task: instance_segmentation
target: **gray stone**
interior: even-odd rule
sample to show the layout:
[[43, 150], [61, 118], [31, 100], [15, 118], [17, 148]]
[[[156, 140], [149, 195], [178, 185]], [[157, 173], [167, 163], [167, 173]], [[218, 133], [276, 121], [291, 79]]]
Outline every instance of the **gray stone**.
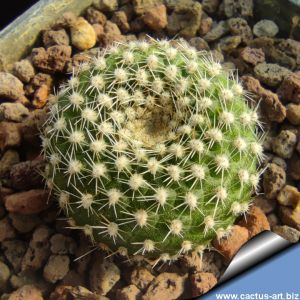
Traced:
[[274, 87], [278, 86], [283, 80], [283, 79], [292, 72], [286, 68], [282, 67], [277, 64], [264, 63], [260, 63], [254, 68], [254, 72], [257, 78], [261, 81], [269, 86]]
[[229, 27], [227, 22], [225, 21], [220, 21], [217, 25], [212, 28], [203, 38], [208, 42], [212, 42], [217, 40], [228, 33], [229, 33]]
[[256, 36], [261, 37], [263, 36], [268, 37], [275, 37], [277, 34], [279, 30], [278, 26], [272, 21], [270, 20], [261, 20], [255, 24], [253, 28], [253, 32]]

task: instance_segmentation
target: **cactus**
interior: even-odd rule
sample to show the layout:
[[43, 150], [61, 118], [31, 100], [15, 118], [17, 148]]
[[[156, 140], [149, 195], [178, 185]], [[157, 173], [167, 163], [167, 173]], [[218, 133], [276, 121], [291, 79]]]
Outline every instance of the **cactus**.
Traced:
[[49, 163], [47, 170], [47, 181], [57, 195], [59, 205], [69, 218], [72, 228], [80, 229], [96, 243], [106, 244], [113, 253], [122, 251], [131, 255], [139, 254], [165, 261], [191, 251], [202, 252], [215, 237], [220, 238], [226, 236], [237, 217], [248, 209], [252, 191], [257, 188], [259, 177], [256, 164], [263, 158], [261, 142], [255, 128], [259, 123], [256, 110], [246, 103], [247, 96], [235, 75], [223, 70], [221, 65], [213, 60], [209, 53], [198, 52], [186, 43], [171, 41], [143, 41], [115, 45], [101, 52], [89, 63], [84, 63], [61, 88], [49, 110], [49, 117], [43, 135], [43, 150]]

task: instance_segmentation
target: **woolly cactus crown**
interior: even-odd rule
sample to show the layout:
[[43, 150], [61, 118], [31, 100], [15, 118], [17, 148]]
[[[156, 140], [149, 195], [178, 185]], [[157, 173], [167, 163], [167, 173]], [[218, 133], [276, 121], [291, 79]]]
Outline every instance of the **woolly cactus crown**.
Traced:
[[161, 41], [146, 42], [132, 42], [127, 45], [117, 45], [100, 53], [90, 64], [83, 64], [56, 96], [57, 102], [52, 106], [43, 138], [44, 151], [49, 163], [47, 177], [58, 197], [60, 206], [71, 220], [74, 228], [83, 230], [93, 241], [104, 243], [113, 251], [123, 250], [123, 253], [148, 255], [163, 260], [194, 250], [201, 252], [215, 236], [220, 237], [226, 235], [238, 215], [247, 211], [251, 192], [258, 184], [257, 162], [262, 156], [262, 148], [255, 133], [255, 127], [258, 121], [256, 112], [247, 106], [242, 86], [206, 53], [199, 53], [184, 43]]

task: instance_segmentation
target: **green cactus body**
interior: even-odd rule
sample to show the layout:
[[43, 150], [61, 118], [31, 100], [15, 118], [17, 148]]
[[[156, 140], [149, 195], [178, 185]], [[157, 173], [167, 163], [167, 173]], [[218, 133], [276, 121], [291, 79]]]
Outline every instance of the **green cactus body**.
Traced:
[[104, 51], [89, 64], [83, 64], [62, 88], [50, 110], [49, 117], [43, 138], [44, 151], [49, 163], [47, 178], [58, 197], [60, 206], [71, 220], [74, 228], [81, 229], [95, 242], [105, 243], [112, 251], [126, 250], [129, 255], [140, 254], [166, 260], [191, 251], [201, 251], [208, 246], [213, 238], [227, 235], [237, 216], [247, 211], [251, 193], [258, 183], [257, 163], [262, 157], [262, 147], [254, 130], [258, 122], [256, 111], [247, 106], [242, 86], [206, 53], [199, 53], [184, 43], [161, 41], [146, 42], [132, 42], [127, 45], [118, 45]]

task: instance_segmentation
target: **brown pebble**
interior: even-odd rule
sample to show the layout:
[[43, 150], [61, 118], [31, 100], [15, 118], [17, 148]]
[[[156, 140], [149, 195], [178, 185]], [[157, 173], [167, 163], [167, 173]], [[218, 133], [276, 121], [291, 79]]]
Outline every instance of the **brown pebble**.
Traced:
[[286, 174], [284, 170], [284, 169], [273, 163], [269, 163], [267, 168], [263, 175], [263, 184], [265, 195], [268, 199], [272, 199], [275, 198], [286, 182]]
[[284, 102], [293, 102], [299, 104], [300, 104], [300, 72], [296, 72], [298, 73], [292, 73], [286, 77], [284, 79], [277, 91], [277, 93], [280, 99]]
[[6, 72], [0, 72], [0, 97], [7, 100], [19, 102], [25, 105], [29, 104], [28, 103], [28, 99], [25, 97], [24, 93], [23, 84], [18, 78], [11, 74]]
[[57, 45], [63, 45], [68, 46], [70, 43], [70, 39], [65, 29], [61, 29], [59, 30], [45, 30], [42, 35], [43, 43], [46, 48]]
[[17, 231], [21, 233], [28, 233], [32, 231], [35, 228], [42, 222], [40, 218], [36, 215], [20, 215], [22, 214], [9, 213], [9, 217], [12, 223], [12, 224]]
[[28, 161], [24, 161], [16, 164], [11, 168], [10, 172], [11, 184], [14, 189], [19, 190], [28, 190], [37, 188], [41, 187], [44, 183], [44, 179], [42, 175], [41, 175], [45, 168], [45, 163], [44, 159], [39, 156], [39, 157], [33, 160]]
[[110, 21], [107, 21], [104, 27], [104, 35], [102, 41], [100, 41], [101, 45], [106, 46], [108, 46], [115, 42], [120, 42], [125, 41], [125, 37], [122, 35], [120, 30], [118, 26], [114, 23]]
[[192, 296], [195, 297], [197, 297], [206, 293], [210, 290], [217, 284], [217, 280], [213, 273], [208, 273], [202, 272], [200, 273], [192, 274], [190, 278], [192, 292]]
[[137, 18], [136, 18], [131, 21], [130, 22], [130, 27], [132, 32], [134, 33], [138, 33], [142, 32], [145, 26], [145, 24], [142, 18], [143, 17], [139, 17]]
[[242, 59], [246, 62], [251, 64], [255, 66], [257, 64], [265, 61], [265, 56], [264, 52], [260, 49], [247, 47], [242, 50], [241, 54], [240, 54]]
[[20, 159], [19, 154], [17, 151], [11, 150], [7, 150], [2, 156], [0, 162], [0, 178], [2, 178], [9, 177], [9, 173], [12, 166], [18, 163]]
[[194, 37], [189, 40], [189, 44], [194, 47], [199, 51], [204, 50], [209, 50], [209, 46], [207, 42], [205, 40], [200, 37]]
[[63, 279], [66, 274], [68, 273], [69, 269], [70, 260], [68, 256], [64, 255], [51, 255], [48, 260], [48, 261], [45, 266], [43, 271], [43, 275], [46, 281], [53, 283], [57, 282], [59, 280]]
[[10, 122], [7, 122], [3, 121], [5, 122], [0, 122], [0, 151], [3, 151], [9, 148], [15, 148], [21, 145], [21, 137], [19, 128], [20, 128], [18, 124]]
[[63, 72], [67, 63], [71, 57], [72, 49], [70, 46], [61, 45], [57, 46], [52, 46], [47, 49], [43, 48], [34, 48], [32, 51], [31, 58], [33, 63], [36, 68], [44, 72], [48, 73]]
[[40, 134], [40, 129], [45, 123], [47, 119], [47, 113], [45, 109], [40, 109], [38, 110], [34, 110], [30, 113], [29, 117], [20, 124], [20, 130], [23, 140], [24, 144], [29, 144], [32, 151], [33, 147], [37, 147], [40, 149], [41, 144], [41, 140], [39, 136]]
[[19, 61], [14, 64], [13, 71], [13, 72], [17, 78], [18, 77], [22, 82], [27, 83], [34, 77], [35, 73], [35, 71], [31, 63], [28, 59], [24, 59], [20, 61]]
[[287, 118], [290, 123], [294, 125], [300, 125], [300, 104], [297, 104], [291, 103], [287, 105]]
[[99, 1], [94, 1], [94, 6], [101, 11], [109, 13], [115, 11], [118, 7], [118, 1], [116, 0], [97, 0]]
[[73, 25], [72, 23], [71, 30], [71, 41], [72, 45], [78, 49], [83, 51], [91, 48], [95, 46], [96, 42], [96, 34], [92, 25], [85, 20], [84, 18], [80, 17], [79, 17]]
[[150, 8], [146, 10], [144, 15], [143, 16], [143, 20], [146, 25], [152, 30], [155, 31], [159, 31], [163, 29], [167, 26], [168, 23], [167, 18], [167, 13], [166, 6], [162, 4], [157, 6]]
[[241, 76], [241, 80], [246, 90], [252, 93], [252, 96], [257, 103], [261, 101], [260, 105], [263, 113], [269, 120], [274, 122], [281, 123], [285, 119], [286, 115], [286, 108], [283, 106], [278, 97], [275, 93], [262, 87], [259, 81], [253, 77], [249, 76]]
[[248, 44], [253, 38], [253, 36], [251, 28], [248, 24], [246, 20], [242, 18], [231, 18], [228, 20], [228, 24], [230, 32], [233, 35], [239, 35], [244, 43]]
[[42, 300], [44, 299], [40, 290], [33, 285], [24, 285], [24, 286], [15, 291], [9, 296], [8, 300]]
[[255, 206], [252, 206], [244, 219], [241, 220], [238, 224], [248, 229], [249, 234], [249, 238], [251, 238], [263, 231], [268, 230], [266, 231], [270, 230], [270, 226], [266, 216], [261, 209]]
[[50, 91], [48, 86], [45, 84], [43, 84], [35, 91], [34, 96], [32, 102], [33, 106], [38, 109], [43, 108], [47, 103]]
[[60, 284], [68, 286], [74, 286], [72, 287], [81, 286], [86, 286], [86, 281], [84, 277], [79, 274], [79, 273], [74, 270], [71, 269], [65, 276], [62, 280]]
[[241, 42], [242, 41], [240, 36], [230, 36], [222, 38], [221, 38], [217, 46], [220, 51], [225, 52], [231, 52], [237, 48]]
[[296, 229], [285, 225], [283, 226], [275, 226], [272, 229], [273, 232], [279, 235], [290, 242], [291, 243], [296, 243], [299, 241], [300, 237], [300, 231], [299, 231]]
[[276, 206], [276, 202], [273, 200], [268, 199], [266, 198], [262, 195], [259, 195], [255, 197], [252, 203], [257, 207], [259, 207], [265, 214], [269, 214], [269, 213], [273, 212]]
[[155, 277], [145, 268], [135, 268], [131, 274], [130, 275], [130, 282], [136, 286], [142, 291], [146, 289], [153, 280]]
[[111, 19], [111, 21], [117, 24], [120, 29], [123, 33], [127, 33], [130, 29], [130, 25], [129, 25], [126, 13], [123, 11], [115, 11]]
[[236, 16], [248, 18], [246, 17], [252, 17], [253, 15], [253, 9], [254, 3], [253, 5], [253, 0], [224, 0], [224, 10], [226, 17], [236, 17]]
[[183, 294], [186, 278], [175, 273], [160, 273], [154, 280], [150, 285], [147, 290], [145, 294], [142, 297], [143, 300], [158, 299], [164, 299], [173, 300], [177, 299]]
[[45, 210], [48, 208], [51, 202], [49, 198], [49, 191], [43, 190], [34, 189], [34, 190], [16, 193], [5, 197], [4, 200], [6, 209], [10, 212], [22, 214], [26, 215], [35, 214]]
[[144, 14], [146, 10], [148, 10], [153, 7], [162, 3], [164, 1], [158, 0], [146, 0], [148, 1], [140, 0], [133, 0], [132, 2], [131, 0], [134, 10], [134, 12], [139, 16]]
[[0, 242], [2, 242], [8, 239], [11, 239], [15, 237], [15, 231], [13, 227], [11, 225], [8, 217], [6, 217], [0, 220]]
[[74, 240], [71, 237], [63, 235], [64, 234], [57, 233], [52, 236], [50, 240], [51, 246], [51, 252], [54, 254], [61, 254], [59, 255], [68, 254], [74, 254], [76, 248], [76, 244]]
[[24, 120], [29, 114], [29, 110], [23, 104], [19, 103], [16, 102], [16, 103], [5, 102], [5, 103], [0, 104], [0, 119], [3, 119], [7, 121], [20, 122]]
[[174, 36], [172, 35], [177, 35], [187, 39], [195, 37], [200, 27], [201, 20], [202, 16], [202, 5], [198, 2], [192, 1], [188, 2], [182, 1], [173, 1], [175, 8], [172, 13], [168, 17], [168, 23], [166, 28], [169, 35]]
[[107, 297], [101, 296], [93, 293], [86, 288], [82, 286], [72, 286], [60, 285], [55, 288], [55, 289], [51, 294], [49, 300], [65, 300], [69, 299], [78, 300], [85, 300], [83, 299], [90, 300], [109, 300]]
[[26, 94], [32, 97], [37, 89], [38, 89], [43, 85], [47, 85], [50, 91], [52, 89], [53, 85], [53, 79], [51, 75], [43, 73], [37, 73], [32, 79], [28, 85], [27, 84], [25, 88], [26, 90]]
[[300, 201], [300, 193], [296, 187], [290, 185], [286, 185], [279, 193], [277, 197], [277, 200], [279, 204], [285, 206], [296, 207]]
[[19, 239], [15, 239], [17, 240], [10, 240], [2, 242], [1, 248], [5, 256], [8, 261], [12, 266], [15, 272], [17, 273], [20, 271], [22, 259], [26, 251], [27, 247], [26, 243]]
[[52, 27], [53, 27], [54, 30], [58, 30], [63, 28], [65, 29], [69, 29], [70, 25], [71, 27], [73, 23], [76, 22], [77, 16], [72, 12], [68, 11], [64, 13], [63, 13], [62, 17], [57, 20]]
[[92, 7], [89, 7], [87, 10], [86, 14], [86, 18], [89, 23], [92, 24], [99, 24], [103, 26], [106, 22], [107, 21], [107, 17], [101, 12]]
[[283, 51], [287, 54], [291, 55], [296, 56], [299, 54], [300, 50], [300, 42], [296, 40], [292, 39], [282, 39], [278, 45], [279, 49]]
[[118, 289], [116, 293], [116, 299], [121, 300], [133, 300], [140, 299], [142, 295], [141, 291], [134, 285], [133, 284], [128, 286], [127, 286], [121, 289]]
[[277, 154], [279, 156], [284, 159], [288, 159], [292, 156], [297, 140], [296, 134], [293, 131], [289, 130], [282, 130], [274, 139], [273, 137], [272, 148], [273, 152]]
[[205, 11], [210, 14], [212, 14], [216, 12], [221, 2], [220, 0], [203, 0], [202, 2], [202, 6]]
[[213, 246], [224, 256], [226, 260], [231, 260], [233, 257], [244, 244], [248, 241], [249, 237], [249, 233], [247, 229], [243, 227], [236, 225], [235, 224], [232, 228], [230, 235], [221, 239], [215, 239], [213, 242]]
[[97, 40], [98, 42], [102, 40], [104, 36], [104, 29], [102, 25], [100, 24], [94, 24], [92, 25], [96, 34]]
[[24, 256], [22, 262], [22, 271], [31, 270], [37, 270], [41, 268], [45, 263], [50, 254], [50, 244], [49, 240], [51, 233], [51, 229], [43, 225], [37, 228], [36, 228], [32, 235], [32, 237], [25, 255]]
[[90, 286], [91, 290], [102, 295], [106, 295], [120, 279], [120, 271], [118, 267], [112, 262], [105, 258], [101, 255], [97, 255], [93, 263], [92, 267], [90, 271], [89, 278]]
[[296, 228], [298, 230], [300, 230], [300, 210], [294, 209], [287, 207], [281, 207], [279, 211], [279, 215], [281, 220], [283, 224]]
[[204, 36], [211, 30], [213, 23], [213, 19], [211, 17], [205, 16], [203, 14], [201, 21], [199, 29], [199, 35], [203, 37]]
[[187, 272], [198, 272], [202, 271], [203, 268], [205, 263], [203, 255], [202, 256], [198, 253], [194, 251], [193, 252], [183, 255], [179, 260], [181, 268]]
[[277, 225], [279, 224], [279, 219], [277, 215], [278, 214], [272, 213], [268, 215], [267, 218], [271, 228], [272, 228]]

